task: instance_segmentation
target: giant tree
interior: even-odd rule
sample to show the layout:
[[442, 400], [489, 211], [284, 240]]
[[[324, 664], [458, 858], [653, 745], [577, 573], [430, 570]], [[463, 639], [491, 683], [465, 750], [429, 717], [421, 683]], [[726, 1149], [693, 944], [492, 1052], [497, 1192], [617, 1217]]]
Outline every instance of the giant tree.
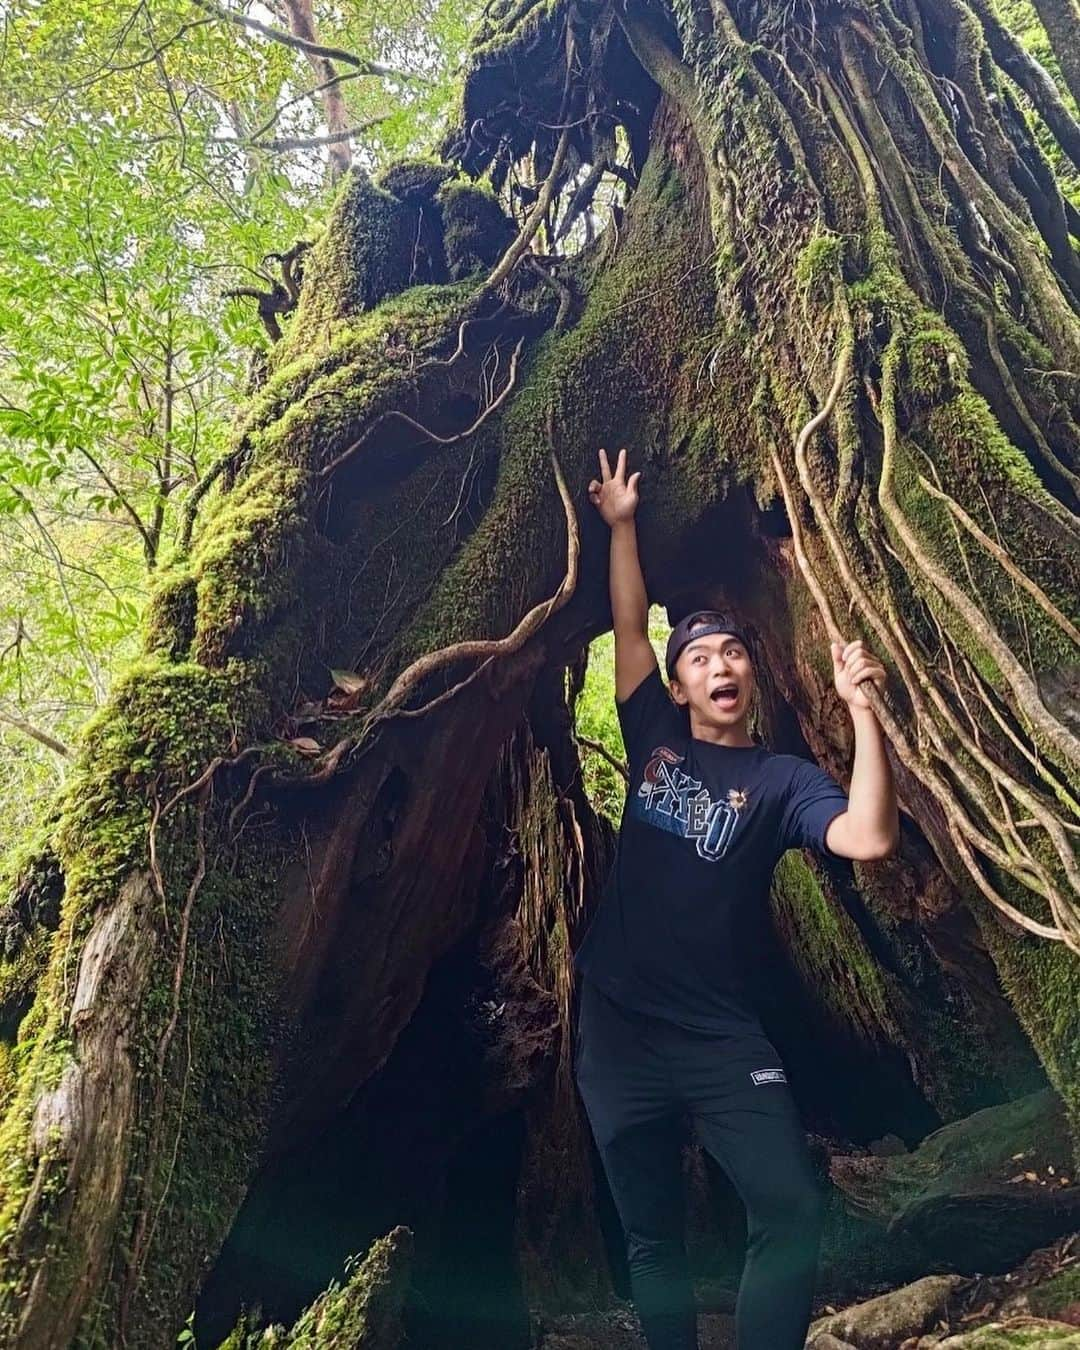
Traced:
[[798, 1064], [810, 1028], [829, 1066], [804, 1076], [803, 1107], [822, 1132], [863, 1139], [904, 1118], [926, 1128], [1050, 1079], [1080, 1145], [1077, 865], [1077, 419], [1080, 415], [1080, 223], [1059, 177], [1080, 154], [1074, 106], [982, 0], [899, 0], [879, 5], [518, 1], [490, 5], [462, 77], [459, 114], [436, 159], [399, 163], [374, 181], [352, 168], [306, 261], [300, 299], [223, 455], [188, 502], [179, 547], [159, 564], [142, 653], [83, 735], [78, 768], [19, 873], [6, 924], [6, 1032], [18, 1030], [3, 1133], [2, 1324], [12, 1345], [158, 1345], [182, 1323], [251, 1183], [315, 1141], [388, 1067], [446, 961], [467, 949], [475, 978], [456, 1006], [485, 1036], [482, 1074], [455, 1128], [514, 1116], [515, 1266], [530, 1304], [565, 1307], [600, 1296], [605, 1279], [586, 1139], [569, 1076], [570, 953], [597, 897], [612, 837], [582, 791], [571, 709], [590, 640], [608, 628], [603, 530], [584, 497], [598, 444], [626, 444], [645, 473], [640, 537], [651, 597], [677, 614], [704, 599], [739, 605], [753, 620], [769, 743], [812, 754], [843, 781], [852, 744], [829, 678], [828, 639], [863, 634], [889, 664], [890, 686], [876, 702], [893, 754], [905, 825], [897, 858], [848, 868], [788, 855], [774, 885], [775, 926], [793, 978], [776, 1020]]

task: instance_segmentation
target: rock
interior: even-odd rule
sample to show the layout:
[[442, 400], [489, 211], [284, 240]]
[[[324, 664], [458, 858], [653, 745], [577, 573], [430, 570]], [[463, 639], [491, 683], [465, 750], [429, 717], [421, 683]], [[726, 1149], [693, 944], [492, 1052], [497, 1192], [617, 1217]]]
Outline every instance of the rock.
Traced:
[[1080, 1226], [1080, 1187], [1072, 1182], [1071, 1146], [1060, 1099], [1050, 1088], [955, 1121], [931, 1134], [912, 1152], [897, 1156], [833, 1157], [829, 1173], [852, 1215], [880, 1224], [891, 1237], [912, 1239], [926, 1254], [928, 1263], [943, 1264], [968, 1273], [1004, 1272], [1029, 1252]]
[[878, 1297], [818, 1320], [811, 1327], [806, 1343], [809, 1350], [837, 1350], [836, 1343], [848, 1343], [856, 1350], [895, 1350], [904, 1340], [930, 1331], [936, 1322], [944, 1317], [949, 1295], [962, 1280], [956, 1275], [937, 1275], [927, 1277]]
[[1032, 1318], [1020, 1319], [1016, 1322], [991, 1322], [973, 1330], [939, 1340], [933, 1350], [1045, 1350], [1080, 1350], [1080, 1330], [1068, 1324]]
[[826, 1332], [816, 1338], [813, 1342], [813, 1350], [856, 1350], [849, 1342], [840, 1340], [836, 1336]]

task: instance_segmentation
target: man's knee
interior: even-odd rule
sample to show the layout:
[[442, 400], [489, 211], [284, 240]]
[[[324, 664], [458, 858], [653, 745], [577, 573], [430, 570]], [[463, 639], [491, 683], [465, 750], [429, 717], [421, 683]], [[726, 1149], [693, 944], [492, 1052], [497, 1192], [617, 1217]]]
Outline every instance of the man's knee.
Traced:
[[778, 1178], [772, 1185], [749, 1198], [748, 1213], [752, 1222], [776, 1232], [785, 1232], [808, 1236], [819, 1233], [824, 1220], [827, 1198], [821, 1187], [813, 1177], [801, 1178], [782, 1183]]
[[807, 1179], [796, 1187], [789, 1198], [792, 1220], [805, 1230], [820, 1230], [823, 1223], [827, 1206], [827, 1197], [822, 1187], [814, 1179]]
[[686, 1255], [683, 1234], [664, 1235], [644, 1233], [631, 1229], [625, 1233], [627, 1260], [632, 1276], [653, 1275], [679, 1276], [686, 1274]]

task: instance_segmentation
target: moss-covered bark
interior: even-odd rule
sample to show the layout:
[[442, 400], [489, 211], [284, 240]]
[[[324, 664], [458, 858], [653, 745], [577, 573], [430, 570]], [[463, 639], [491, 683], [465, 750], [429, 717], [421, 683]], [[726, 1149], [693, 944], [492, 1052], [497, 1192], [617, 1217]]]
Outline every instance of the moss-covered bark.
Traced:
[[[856, 875], [871, 909], [896, 921], [894, 955], [923, 963], [929, 1006], [897, 1004], [875, 956], [838, 908], [838, 886], [786, 861], [776, 893], [797, 967], [841, 1023], [911, 1059], [923, 1095], [945, 1116], [965, 1102], [959, 1081], [993, 1059], [1005, 1005], [985, 984], [987, 953], [1080, 1138], [1076, 827], [1077, 453], [1080, 270], [1065, 201], [972, 12], [959, 0], [807, 9], [676, 0], [668, 9], [527, 3], [489, 7], [442, 164], [410, 161], [375, 183], [350, 175], [306, 264], [303, 295], [226, 457], [196, 495], [183, 544], [161, 568], [140, 659], [90, 728], [44, 850], [62, 906], [52, 922], [28, 909], [0, 964], [7, 1112], [0, 1137], [0, 1334], [13, 1345], [155, 1345], [181, 1324], [261, 1158], [311, 1133], [385, 1061], [418, 1002], [430, 964], [487, 917], [477, 872], [531, 857], [515, 893], [526, 961], [563, 1020], [571, 1007], [570, 949], [598, 889], [607, 842], [541, 755], [523, 754], [504, 851], [484, 852], [476, 833], [485, 793], [514, 728], [554, 716], [551, 683], [608, 622], [603, 532], [584, 504], [596, 444], [628, 443], [648, 473], [640, 537], [653, 598], [712, 591], [770, 600], [760, 624], [789, 725], [842, 778], [851, 757], [821, 663], [828, 637], [865, 635], [891, 667], [885, 720], [909, 826], [900, 872]], [[372, 713], [411, 661], [451, 643], [504, 637], [533, 605], [561, 600], [531, 638], [436, 704]], [[496, 194], [458, 175], [487, 173], [497, 192], [522, 154], [553, 190], [541, 232], [498, 288], [484, 283], [515, 232]], [[596, 1274], [541, 1270], [565, 1240], [565, 1214], [545, 1233], [536, 1190], [524, 1197], [520, 1255], [537, 1299], [599, 1290]], [[559, 1092], [531, 1104], [532, 1186], [559, 1186], [549, 1138], [584, 1147], [564, 1073]], [[597, 167], [630, 196], [573, 257], [557, 255]], [[412, 692], [431, 701], [477, 668], [467, 648]], [[569, 542], [553, 453], [581, 518], [578, 577], [565, 580]], [[753, 584], [747, 561], [784, 570], [782, 593]], [[940, 919], [965, 905], [983, 931], [963, 930]], [[953, 1061], [945, 1048], [949, 1018], [963, 1029]], [[989, 1095], [1017, 1083], [1011, 1066]], [[550, 856], [574, 842], [576, 863]], [[354, 673], [335, 693], [330, 671]]]

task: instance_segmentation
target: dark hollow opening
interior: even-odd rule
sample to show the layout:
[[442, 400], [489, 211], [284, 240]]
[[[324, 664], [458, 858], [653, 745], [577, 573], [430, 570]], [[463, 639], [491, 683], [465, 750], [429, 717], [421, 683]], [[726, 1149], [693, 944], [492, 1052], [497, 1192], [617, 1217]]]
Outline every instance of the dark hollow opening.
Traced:
[[413, 1230], [416, 1255], [404, 1321], [411, 1350], [516, 1350], [529, 1344], [528, 1317], [513, 1256], [513, 1219], [525, 1126], [517, 1108], [484, 1115], [484, 1006], [490, 995], [473, 941], [463, 944], [431, 970], [421, 1001], [383, 1068], [364, 1084], [346, 1110], [317, 1135], [269, 1164], [253, 1185], [196, 1305], [196, 1333], [200, 1345], [217, 1345], [233, 1327], [243, 1308], [260, 1309], [260, 1321], [290, 1324], [334, 1279], [343, 1282], [346, 1260], [401, 1223]]

